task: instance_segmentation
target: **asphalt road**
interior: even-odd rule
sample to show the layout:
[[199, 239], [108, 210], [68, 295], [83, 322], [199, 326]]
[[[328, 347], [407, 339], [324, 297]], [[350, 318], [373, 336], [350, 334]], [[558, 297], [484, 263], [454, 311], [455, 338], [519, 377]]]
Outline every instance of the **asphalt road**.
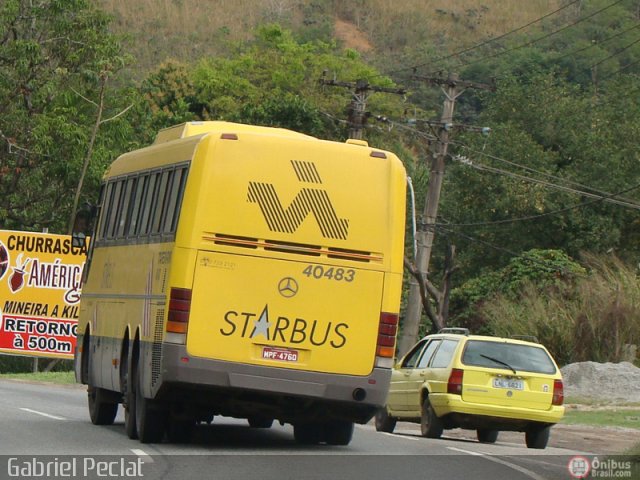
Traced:
[[562, 449], [529, 450], [521, 443], [498, 442], [493, 445], [452, 437], [435, 440], [421, 438], [417, 426], [400, 422], [394, 434], [377, 433], [371, 424], [356, 427], [352, 443], [348, 447], [320, 446], [301, 446], [295, 443], [291, 426], [274, 425], [271, 429], [251, 429], [244, 420], [216, 417], [213, 424], [199, 426], [189, 444], [142, 444], [126, 437], [121, 410], [113, 426], [99, 427], [91, 424], [88, 415], [85, 390], [79, 386], [58, 386], [7, 381], [0, 381], [0, 478], [90, 478], [201, 479], [343, 479], [467, 479], [570, 479], [566, 464], [578, 452]]

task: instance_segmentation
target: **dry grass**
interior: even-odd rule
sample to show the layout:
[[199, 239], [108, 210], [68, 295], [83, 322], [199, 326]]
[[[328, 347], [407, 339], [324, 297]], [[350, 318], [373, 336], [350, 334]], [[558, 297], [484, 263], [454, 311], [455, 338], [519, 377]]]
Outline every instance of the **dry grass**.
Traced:
[[131, 50], [138, 59], [140, 69], [152, 68], [169, 57], [187, 61], [203, 56], [224, 54], [230, 41], [241, 41], [250, 39], [256, 26], [266, 22], [277, 22], [296, 31], [303, 32], [316, 26], [319, 18], [328, 18], [330, 24], [335, 25], [336, 21], [352, 23], [358, 42], [350, 44], [348, 32], [344, 33], [344, 23], [339, 23], [343, 31], [339, 38], [348, 46], [367, 53], [369, 48], [358, 48], [372, 43], [371, 54], [399, 51], [403, 48], [419, 45], [429, 38], [447, 49], [456, 49], [512, 30], [558, 8], [563, 0], [469, 0], [454, 2], [447, 0], [367, 0], [356, 2], [346, 2], [335, 0], [96, 0], [98, 5], [115, 16], [115, 27], [119, 32], [131, 34]]

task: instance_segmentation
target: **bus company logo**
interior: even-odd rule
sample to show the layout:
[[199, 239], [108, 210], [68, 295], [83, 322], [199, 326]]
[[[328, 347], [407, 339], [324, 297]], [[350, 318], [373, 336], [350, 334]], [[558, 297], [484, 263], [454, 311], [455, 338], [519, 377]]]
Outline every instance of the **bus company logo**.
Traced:
[[591, 470], [591, 464], [588, 458], [581, 456], [573, 456], [569, 461], [567, 467], [570, 474], [572, 478], [581, 479], [586, 478]]
[[299, 286], [296, 280], [291, 277], [285, 277], [279, 282], [278, 286], [278, 290], [281, 295], [286, 298], [290, 298], [294, 296], [298, 293]]
[[[349, 224], [348, 219], [338, 217], [327, 191], [323, 189], [305, 187], [301, 189], [288, 207], [284, 207], [273, 184], [257, 182], [249, 182], [248, 191], [248, 202], [258, 204], [270, 230], [275, 232], [292, 233], [296, 231], [309, 214], [313, 214], [323, 237], [328, 238], [346, 240], [348, 236]], [[311, 162], [292, 160], [291, 164], [299, 182], [321, 185], [323, 183], [315, 164]]]
[[224, 314], [224, 327], [219, 329], [219, 333], [225, 337], [236, 336], [243, 338], [271, 341], [290, 345], [295, 344], [309, 343], [314, 346], [321, 346], [328, 345], [336, 349], [342, 348], [347, 342], [346, 334], [349, 327], [346, 323], [324, 322], [317, 320], [309, 320], [298, 317], [292, 318], [280, 315], [273, 319], [266, 304], [261, 313], [230, 310]]

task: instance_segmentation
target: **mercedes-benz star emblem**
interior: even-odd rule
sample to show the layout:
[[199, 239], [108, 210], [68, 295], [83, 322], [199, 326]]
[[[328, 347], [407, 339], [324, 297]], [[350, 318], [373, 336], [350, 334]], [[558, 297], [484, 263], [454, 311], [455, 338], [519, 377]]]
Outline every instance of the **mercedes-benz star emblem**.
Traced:
[[298, 284], [295, 279], [289, 277], [285, 277], [279, 282], [278, 286], [278, 290], [280, 294], [286, 298], [292, 297], [296, 295], [298, 291]]

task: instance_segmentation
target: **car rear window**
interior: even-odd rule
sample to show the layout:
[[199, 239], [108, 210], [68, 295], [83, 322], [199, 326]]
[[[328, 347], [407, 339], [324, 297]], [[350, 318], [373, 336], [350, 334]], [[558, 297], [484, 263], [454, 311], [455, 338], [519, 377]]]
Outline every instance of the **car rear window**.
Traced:
[[556, 368], [548, 353], [542, 348], [533, 346], [509, 343], [474, 340], [469, 340], [466, 345], [462, 358], [462, 363], [469, 365], [500, 369], [506, 369], [507, 365], [517, 371], [524, 371], [537, 373], [550, 374], [556, 373]]

